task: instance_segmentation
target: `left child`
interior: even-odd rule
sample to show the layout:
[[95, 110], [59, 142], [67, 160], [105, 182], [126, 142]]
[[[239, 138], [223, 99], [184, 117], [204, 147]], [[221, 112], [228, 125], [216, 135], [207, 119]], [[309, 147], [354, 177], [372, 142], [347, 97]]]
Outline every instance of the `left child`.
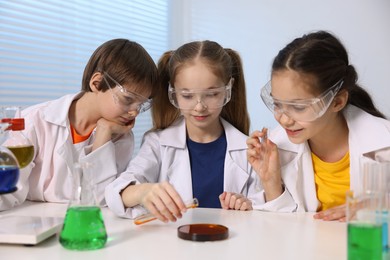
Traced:
[[158, 78], [157, 68], [152, 58], [140, 44], [126, 39], [114, 39], [104, 43], [97, 48], [90, 58], [84, 70], [81, 91], [76, 94], [70, 94], [57, 99], [32, 106], [22, 111], [22, 116], [26, 122], [24, 133], [34, 146], [35, 151], [33, 161], [27, 166], [20, 170], [20, 177], [16, 192], [0, 196], [0, 210], [5, 210], [17, 206], [26, 200], [66, 203], [72, 197], [72, 173], [75, 163], [82, 162], [90, 162], [94, 170], [94, 181], [97, 189], [98, 201], [101, 205], [105, 205], [104, 190], [107, 184], [114, 180], [118, 173], [124, 171], [132, 156], [134, 148], [134, 137], [132, 131], [137, 115], [151, 107], [151, 97]]

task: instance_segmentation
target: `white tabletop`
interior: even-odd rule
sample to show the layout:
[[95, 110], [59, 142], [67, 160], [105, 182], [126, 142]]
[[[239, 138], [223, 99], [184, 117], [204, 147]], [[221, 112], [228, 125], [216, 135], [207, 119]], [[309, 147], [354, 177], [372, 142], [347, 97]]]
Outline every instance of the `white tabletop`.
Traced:
[[[320, 220], [314, 220], [311, 213], [275, 213], [255, 211], [239, 211], [201, 208], [191, 209], [178, 222], [165, 224], [157, 220], [138, 226], [134, 225], [132, 220], [119, 218], [106, 208], [102, 209], [107, 232], [109, 237], [106, 246], [102, 249], [91, 251], [73, 251], [63, 248], [58, 241], [58, 234], [34, 246], [0, 244], [0, 259], [83, 259], [114, 259], [118, 260], [133, 259], [194, 259], [198, 260], [215, 259], [243, 259], [247, 260], [254, 259], [320, 259], [346, 259], [347, 253], [347, 237], [346, 224], [337, 222], [327, 222]], [[196, 242], [179, 239], [177, 235], [177, 229], [181, 224], [206, 223], [220, 224], [229, 228], [229, 238], [223, 241], [207, 242]], [[21, 206], [8, 211], [0, 212], [0, 215], [27, 216], [43, 216], [64, 217], [66, 212], [66, 205], [62, 204], [26, 202]]]

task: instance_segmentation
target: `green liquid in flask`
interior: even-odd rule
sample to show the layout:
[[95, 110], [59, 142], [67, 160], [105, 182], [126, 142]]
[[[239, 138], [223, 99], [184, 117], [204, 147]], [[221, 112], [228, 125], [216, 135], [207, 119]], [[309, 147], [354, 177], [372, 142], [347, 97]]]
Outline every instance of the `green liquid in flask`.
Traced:
[[348, 259], [351, 260], [376, 260], [374, 259], [381, 260], [382, 258], [382, 226], [373, 224], [348, 224]]
[[72, 207], [68, 208], [65, 219], [64, 224], [60, 236], [60, 242], [62, 246], [68, 249], [75, 250], [90, 250], [103, 248], [107, 240], [107, 235], [102, 215], [100, 207], [92, 206], [90, 207]]

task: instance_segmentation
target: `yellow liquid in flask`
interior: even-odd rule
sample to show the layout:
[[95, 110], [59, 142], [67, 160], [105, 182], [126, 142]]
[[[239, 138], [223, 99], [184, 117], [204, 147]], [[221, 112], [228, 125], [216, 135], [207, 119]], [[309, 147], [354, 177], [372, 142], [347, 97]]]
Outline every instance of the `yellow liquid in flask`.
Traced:
[[11, 147], [7, 147], [8, 149], [12, 151], [18, 161], [20, 169], [25, 167], [32, 161], [34, 154], [34, 146], [30, 145], [28, 146], [23, 146]]

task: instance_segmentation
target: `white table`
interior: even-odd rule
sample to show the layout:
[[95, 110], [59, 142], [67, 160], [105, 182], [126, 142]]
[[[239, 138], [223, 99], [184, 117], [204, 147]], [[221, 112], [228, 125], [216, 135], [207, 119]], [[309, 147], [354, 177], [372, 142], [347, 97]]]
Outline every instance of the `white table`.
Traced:
[[[0, 244], [0, 259], [54, 259], [113, 259], [117, 260], [134, 259], [191, 259], [202, 260], [211, 259], [216, 260], [241, 259], [245, 260], [256, 259], [304, 259], [329, 260], [346, 259], [347, 253], [347, 237], [346, 224], [337, 222], [327, 222], [320, 220], [314, 220], [311, 213], [275, 213], [255, 211], [244, 212], [228, 210], [198, 208], [189, 210], [178, 222], [165, 224], [157, 220], [140, 226], [134, 225], [132, 220], [117, 218], [107, 207], [102, 210], [109, 239], [104, 249], [90, 251], [71, 251], [63, 248], [58, 241], [58, 235], [50, 238], [37, 245], [28, 247], [21, 245], [14, 245]], [[177, 237], [177, 226], [191, 223], [209, 223], [222, 224], [229, 228], [229, 236], [227, 240], [211, 242], [194, 242], [181, 239]], [[25, 202], [22, 206], [0, 213], [0, 215], [19, 215], [64, 217], [66, 212], [66, 205], [62, 204]]]

